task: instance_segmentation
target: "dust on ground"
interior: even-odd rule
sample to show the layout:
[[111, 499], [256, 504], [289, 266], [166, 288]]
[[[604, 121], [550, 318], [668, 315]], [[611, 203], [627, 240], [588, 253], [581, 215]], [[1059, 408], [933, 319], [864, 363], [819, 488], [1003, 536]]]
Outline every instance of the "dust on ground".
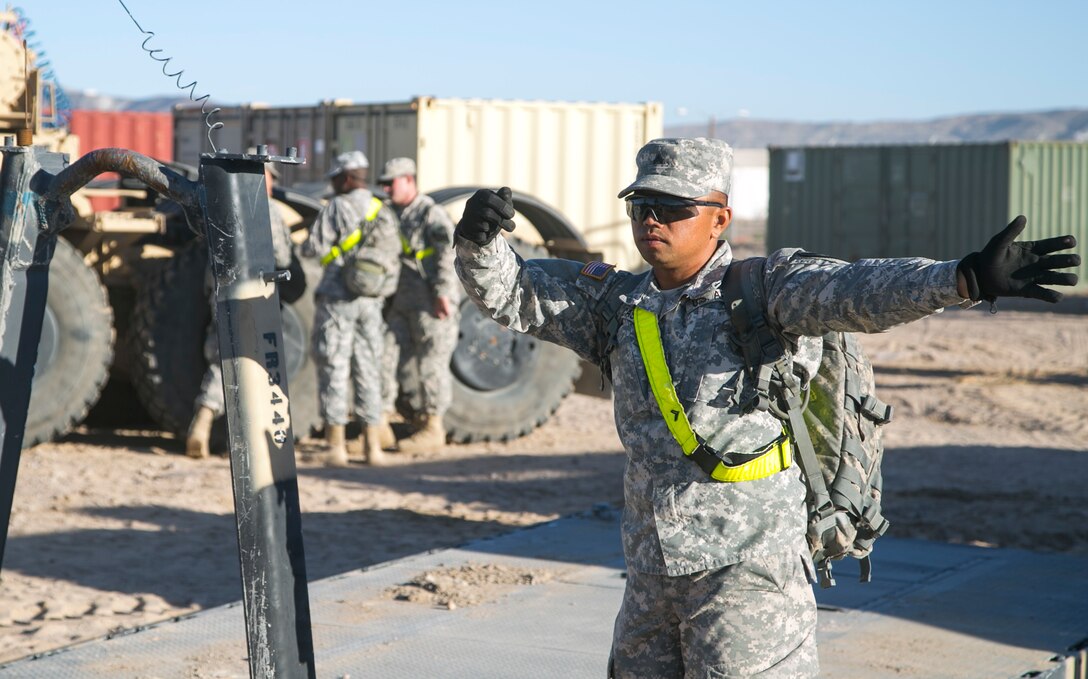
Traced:
[[[1088, 554], [1088, 298], [1078, 297], [1059, 305], [1001, 303], [1001, 313], [955, 309], [862, 341], [876, 365], [880, 396], [896, 408], [884, 464], [885, 513], [892, 523], [891, 535], [972, 544]], [[155, 431], [80, 431], [59, 442], [25, 451], [21, 463], [0, 590], [0, 662], [241, 599], [229, 464], [222, 456], [200, 461], [184, 457], [181, 442]], [[300, 443], [298, 470], [308, 577], [317, 579], [428, 550], [457, 545], [588, 509], [597, 503], [621, 504], [623, 457], [615, 431], [609, 400], [575, 393], [566, 399], [550, 422], [528, 436], [508, 443], [453, 445], [440, 455], [409, 457], [393, 455], [388, 467], [324, 468], [316, 442]]]
[[450, 610], [495, 600], [507, 591], [516, 587], [547, 583], [558, 575], [557, 571], [540, 568], [535, 569], [488, 563], [468, 563], [458, 566], [432, 569], [419, 574], [386, 592], [387, 596], [399, 601], [425, 604]]

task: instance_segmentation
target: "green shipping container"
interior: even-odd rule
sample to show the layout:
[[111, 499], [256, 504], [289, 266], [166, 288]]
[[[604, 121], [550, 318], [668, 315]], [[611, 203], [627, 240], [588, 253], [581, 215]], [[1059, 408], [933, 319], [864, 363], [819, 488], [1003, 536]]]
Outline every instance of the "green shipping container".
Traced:
[[[1088, 142], [1013, 142], [949, 145], [774, 148], [770, 152], [770, 197], [767, 234], [768, 251], [784, 247], [795, 247], [852, 261], [872, 257], [924, 256], [940, 260], [957, 259], [984, 246], [989, 238], [1020, 213], [1029, 217], [1022, 239], [1035, 240], [1066, 234], [1076, 235], [1082, 254], [1088, 246]], [[1078, 270], [1082, 289], [1088, 282], [1088, 257]]]

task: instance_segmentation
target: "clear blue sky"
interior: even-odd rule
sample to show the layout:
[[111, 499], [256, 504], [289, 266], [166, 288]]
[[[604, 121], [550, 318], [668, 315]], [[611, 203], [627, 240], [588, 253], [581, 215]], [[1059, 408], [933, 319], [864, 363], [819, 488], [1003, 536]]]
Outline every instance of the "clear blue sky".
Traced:
[[[159, 47], [218, 101], [308, 105], [334, 97], [364, 102], [403, 101], [417, 95], [618, 102], [661, 101], [669, 124], [742, 116], [798, 121], [921, 119], [957, 114], [1088, 107], [1087, 1], [797, 2], [718, 1], [608, 2], [553, 0], [547, 2], [306, 0], [124, 0], [144, 28], [157, 32], [151, 46]], [[143, 37], [116, 0], [13, 0], [25, 11], [63, 86], [134, 98], [173, 93], [171, 84], [139, 48]]]

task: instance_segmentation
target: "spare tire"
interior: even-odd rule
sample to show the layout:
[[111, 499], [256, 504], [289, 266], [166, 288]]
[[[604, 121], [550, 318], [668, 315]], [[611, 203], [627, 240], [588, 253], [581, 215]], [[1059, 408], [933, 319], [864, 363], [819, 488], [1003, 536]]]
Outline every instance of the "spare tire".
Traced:
[[49, 286], [24, 435], [24, 446], [29, 447], [64, 435], [83, 419], [97, 400], [108, 377], [114, 342], [113, 316], [106, 290], [95, 271], [86, 265], [80, 252], [65, 240], [58, 238], [49, 269]]
[[[443, 422], [450, 440], [460, 443], [483, 441], [505, 441], [525, 435], [548, 420], [573, 386], [581, 371], [579, 358], [570, 350], [506, 328], [482, 313], [470, 299], [464, 299], [461, 305], [458, 343], [451, 360], [450, 368], [453, 375], [452, 402]], [[411, 419], [418, 407], [418, 373], [410, 368], [401, 377], [401, 396], [398, 400], [398, 412]], [[549, 257], [545, 249], [511, 238], [511, 245], [525, 259]]]
[[[165, 429], [183, 435], [188, 428], [207, 363], [202, 350], [212, 311], [204, 290], [204, 279], [208, 258], [207, 245], [200, 239], [179, 250], [169, 262], [140, 285], [127, 338], [133, 357], [133, 383], [152, 417]], [[312, 285], [293, 303], [281, 305], [285, 355], [293, 432], [297, 438], [310, 435], [319, 423], [316, 390], [316, 374], [310, 358], [310, 336], [314, 313]], [[316, 282], [321, 274], [315, 263], [302, 261], [308, 279]], [[213, 431], [213, 443], [223, 446], [225, 427], [220, 421]]]

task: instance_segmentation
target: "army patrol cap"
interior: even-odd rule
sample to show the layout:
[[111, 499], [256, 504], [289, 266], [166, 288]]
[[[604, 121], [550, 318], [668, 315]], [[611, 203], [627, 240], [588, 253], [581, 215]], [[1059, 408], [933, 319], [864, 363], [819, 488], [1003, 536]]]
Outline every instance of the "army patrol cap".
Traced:
[[721, 139], [701, 138], [663, 138], [650, 141], [640, 149], [636, 157], [637, 173], [636, 180], [618, 194], [618, 198], [624, 198], [637, 191], [650, 191], [688, 199], [695, 199], [716, 191], [729, 195], [731, 188], [731, 172], [733, 164], [733, 149]]
[[396, 178], [403, 176], [416, 176], [416, 167], [415, 163], [411, 158], [403, 157], [397, 157], [391, 159], [385, 163], [382, 174], [378, 177], [378, 182], [390, 182]]
[[326, 176], [331, 178], [339, 174], [353, 170], [369, 168], [369, 161], [361, 151], [356, 150], [339, 154], [333, 167]]

